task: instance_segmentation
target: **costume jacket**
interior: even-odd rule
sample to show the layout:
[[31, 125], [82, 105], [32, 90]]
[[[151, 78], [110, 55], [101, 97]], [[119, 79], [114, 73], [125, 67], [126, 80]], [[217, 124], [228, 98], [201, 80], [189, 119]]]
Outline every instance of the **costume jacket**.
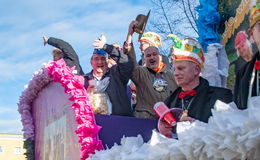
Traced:
[[[239, 109], [246, 109], [248, 100], [249, 90], [250, 81], [252, 76], [252, 74], [256, 60], [260, 60], [260, 55], [258, 51], [253, 57], [251, 61], [247, 62], [239, 72], [236, 78], [236, 80], [234, 90], [234, 101]], [[252, 92], [252, 96], [256, 96], [256, 75], [254, 80]]]
[[[222, 102], [229, 103], [232, 101], [232, 94], [231, 90], [224, 88], [209, 86], [209, 84], [207, 80], [201, 77], [200, 78], [200, 85], [195, 88], [196, 92], [195, 96], [193, 96], [193, 100], [189, 100], [190, 106], [188, 109], [188, 116], [199, 120], [204, 122], [208, 122], [209, 117], [212, 115], [211, 110], [212, 108], [213, 110], [214, 105], [217, 100], [221, 100]], [[181, 100], [178, 96], [182, 90], [179, 86], [176, 90], [170, 97], [169, 96], [165, 102], [165, 104], [170, 108], [179, 108], [183, 109], [182, 105]], [[188, 97], [186, 98], [190, 98], [192, 97]]]
[[[168, 68], [169, 67], [165, 65], [163, 69], [159, 72], [156, 72], [149, 68], [145, 66], [140, 66], [137, 62], [135, 53], [133, 45], [131, 48], [125, 49], [125, 50], [132, 60], [134, 64], [131, 79], [134, 83], [136, 86], [136, 91], [137, 103], [135, 109], [136, 112], [140, 112], [139, 116], [136, 117], [143, 118], [153, 118], [157, 119], [158, 117], [154, 111], [153, 108], [154, 104], [158, 102], [163, 101], [174, 92], [177, 87], [177, 86], [174, 79], [173, 74]], [[161, 80], [160, 79], [166, 82], [167, 86], [166, 85], [162, 91], [158, 91], [155, 86], [155, 82], [159, 80]], [[142, 115], [142, 112], [147, 114], [147, 111], [150, 116], [148, 117]]]
[[[130, 102], [127, 96], [127, 84], [130, 78], [131, 72], [132, 74], [133, 62], [129, 60], [128, 56], [123, 53], [123, 51], [119, 51], [118, 49], [111, 45], [105, 45], [103, 49], [117, 62], [117, 65], [115, 65], [107, 70], [107, 73], [101, 78], [103, 79], [107, 77], [109, 77], [109, 82], [108, 86], [105, 91], [109, 97], [110, 100], [112, 105], [112, 115], [131, 116], [133, 115], [133, 111], [132, 111]], [[62, 40], [55, 38], [49, 38], [48, 43], [49, 44], [54, 46], [66, 52], [63, 52], [64, 56], [64, 58], [68, 58], [70, 63], [70, 59], [71, 61], [71, 66], [81, 66], [80, 65], [78, 60], [73, 57], [78, 57], [76, 53], [71, 46], [66, 42]], [[85, 88], [89, 87], [88, 86], [88, 81], [94, 78], [92, 72], [94, 71], [91, 71], [91, 72], [85, 75], [84, 75], [85, 81]], [[82, 75], [84, 74], [82, 70], [81, 67], [78, 67], [78, 73], [82, 73]]]

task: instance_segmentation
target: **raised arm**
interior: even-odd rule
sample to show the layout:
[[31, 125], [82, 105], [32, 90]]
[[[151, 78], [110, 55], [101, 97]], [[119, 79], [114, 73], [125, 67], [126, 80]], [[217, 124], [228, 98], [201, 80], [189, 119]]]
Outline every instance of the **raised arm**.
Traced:
[[131, 76], [133, 68], [133, 63], [130, 59], [129, 56], [124, 53], [122, 49], [114, 46], [113, 45], [105, 44], [101, 41], [97, 40], [92, 44], [98, 49], [102, 49], [108, 53], [112, 59], [116, 61], [117, 65], [111, 68], [115, 68], [116, 72], [122, 81], [123, 83], [127, 83]]
[[48, 44], [55, 47], [59, 49], [63, 52], [63, 58], [68, 66], [72, 67], [75, 66], [76, 71], [77, 69], [77, 74], [81, 75], [85, 74], [84, 73], [80, 65], [78, 56], [75, 51], [69, 43], [63, 40], [56, 38], [52, 37], [48, 38], [47, 37], [43, 37], [44, 43], [44, 45]]
[[126, 40], [124, 43], [124, 51], [128, 56], [129, 54], [129, 56], [133, 62], [135, 67], [139, 65], [138, 64], [136, 58], [135, 50], [132, 42], [132, 39], [134, 31], [134, 26], [138, 24], [138, 22], [136, 21], [132, 21], [129, 26]]

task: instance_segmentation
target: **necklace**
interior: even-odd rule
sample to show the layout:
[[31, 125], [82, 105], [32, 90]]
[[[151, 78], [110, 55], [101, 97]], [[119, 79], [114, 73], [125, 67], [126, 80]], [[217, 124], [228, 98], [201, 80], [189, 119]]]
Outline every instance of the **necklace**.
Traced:
[[186, 116], [187, 118], [188, 114], [188, 109], [190, 108], [192, 101], [193, 103], [194, 98], [193, 96], [187, 107], [185, 107], [184, 102], [183, 98], [182, 100], [181, 98], [183, 112], [182, 116]]

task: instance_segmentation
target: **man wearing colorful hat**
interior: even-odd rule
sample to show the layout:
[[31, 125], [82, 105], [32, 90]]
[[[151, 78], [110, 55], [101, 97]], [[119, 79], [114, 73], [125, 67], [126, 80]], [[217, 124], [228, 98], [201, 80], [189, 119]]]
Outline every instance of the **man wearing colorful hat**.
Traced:
[[[151, 46], [158, 47], [162, 45], [161, 42], [162, 41], [160, 35], [154, 32], [147, 32], [143, 34], [142, 35], [140, 39], [139, 38], [140, 46], [141, 47], [139, 47], [142, 54], [141, 57], [142, 59], [137, 63], [140, 65], [144, 65], [144, 50], [149, 47]], [[169, 61], [167, 56], [163, 55], [162, 56], [162, 61], [165, 65], [169, 66]]]
[[153, 110], [154, 104], [159, 101], [164, 101], [177, 87], [173, 77], [172, 72], [168, 68], [162, 61], [162, 56], [159, 52], [157, 46], [160, 45], [160, 37], [156, 34], [151, 32], [142, 36], [144, 37], [139, 40], [143, 43], [140, 47], [141, 51], [142, 50], [146, 42], [150, 41], [149, 43], [153, 44], [153, 46], [147, 45], [144, 51], [144, 60], [145, 64], [144, 66], [138, 65], [135, 55], [134, 48], [132, 44], [132, 34], [133, 36], [135, 26], [137, 23], [136, 21], [132, 21], [129, 26], [127, 38], [125, 42], [124, 49], [131, 58], [134, 63], [133, 71], [131, 76], [131, 80], [133, 81], [136, 86], [136, 94], [137, 102], [134, 113], [135, 116], [141, 118], [153, 118], [157, 119], [158, 118], [156, 114]]
[[[139, 65], [145, 65], [144, 62], [144, 50], [149, 47], [152, 46], [156, 47], [160, 47], [162, 44], [162, 40], [159, 34], [158, 34], [154, 32], [146, 32], [144, 33], [139, 35], [139, 40], [140, 44], [139, 48], [141, 52], [141, 58], [138, 62]], [[126, 47], [130, 46], [132, 41], [132, 35], [128, 33], [127, 38], [127, 40], [125, 44]], [[169, 60], [167, 56], [163, 55], [162, 56], [162, 62], [169, 67]], [[140, 23], [136, 21], [132, 21], [131, 24], [132, 27], [133, 25], [133, 31], [137, 30], [137, 27], [134, 27]], [[141, 32], [143, 32], [142, 30]]]
[[[215, 102], [218, 100], [228, 103], [232, 101], [232, 92], [228, 89], [217, 87], [209, 86], [209, 82], [205, 79], [200, 76], [200, 72], [204, 65], [204, 54], [201, 45], [195, 40], [190, 38], [186, 38], [181, 41], [176, 35], [168, 35], [174, 42], [174, 54], [172, 55], [173, 63], [174, 77], [176, 82], [179, 87], [165, 100], [165, 104], [170, 108], [181, 108], [183, 111], [180, 121], [192, 121], [196, 119], [204, 122], [208, 122], [209, 117], [212, 115], [211, 110], [214, 106]], [[172, 128], [166, 123], [159, 120], [160, 126], [159, 130], [165, 135], [171, 132]]]
[[260, 96], [260, 66], [260, 56], [259, 52], [260, 48], [260, 0], [257, 0], [256, 5], [251, 9], [250, 22], [250, 35], [254, 41], [255, 41], [258, 48], [258, 52], [253, 56], [251, 61], [244, 65], [242, 69], [240, 70], [236, 79], [234, 93], [234, 100], [237, 105], [239, 109], [245, 109], [251, 105], [250, 98], [256, 96]]
[[241, 31], [237, 33], [235, 40], [235, 48], [237, 51], [237, 55], [239, 56], [235, 61], [231, 62], [230, 66], [231, 65], [234, 64], [235, 66], [235, 74], [237, 75], [239, 71], [246, 63], [252, 59], [253, 54], [252, 50], [252, 46], [249, 40], [248, 41], [248, 36], [246, 32], [245, 31]]
[[[85, 75], [80, 67], [78, 67], [78, 73], [83, 73], [79, 75], [83, 75], [85, 80], [84, 86], [92, 99], [92, 106], [95, 113], [106, 114], [118, 115], [125, 116], [132, 116], [133, 112], [131, 108], [131, 105], [127, 95], [127, 89], [126, 91], [128, 81], [129, 81], [132, 70], [133, 63], [129, 60], [128, 56], [123, 53], [122, 49], [120, 50], [112, 45], [105, 44], [102, 40], [97, 40], [93, 44], [96, 48], [92, 54], [90, 62], [93, 70]], [[63, 59], [66, 59], [70, 62], [71, 66], [80, 66], [78, 59], [75, 59], [78, 57], [76, 53], [70, 44], [60, 39], [51, 37], [44, 39], [44, 44], [48, 43], [48, 44], [53, 46], [59, 49], [63, 52]], [[115, 65], [108, 69], [108, 55], [116, 61], [118, 65]]]
[[232, 102], [232, 92], [228, 89], [217, 87], [209, 86], [208, 81], [200, 76], [201, 71], [204, 66], [204, 54], [200, 44], [195, 40], [191, 38], [186, 38], [181, 40], [177, 37], [173, 35], [169, 35], [174, 41], [174, 54], [172, 55], [173, 61], [174, 78], [179, 88], [167, 99], [165, 104], [170, 108], [180, 108], [184, 110], [185, 115], [204, 122], [207, 122], [209, 117], [211, 116], [211, 110], [215, 104], [216, 100], [220, 100], [226, 103]]

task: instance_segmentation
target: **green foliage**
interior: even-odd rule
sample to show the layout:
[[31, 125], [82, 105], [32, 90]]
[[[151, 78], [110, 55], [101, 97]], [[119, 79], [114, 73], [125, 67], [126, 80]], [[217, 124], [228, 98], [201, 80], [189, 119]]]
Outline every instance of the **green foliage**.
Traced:
[[35, 151], [34, 153], [35, 145], [34, 140], [30, 138], [26, 139], [24, 142], [24, 144], [23, 148], [26, 149], [26, 153], [23, 154], [26, 156], [27, 160], [35, 160]]
[[225, 28], [225, 23], [230, 17], [234, 17], [236, 13], [236, 10], [241, 2], [241, 0], [218, 0], [218, 10], [220, 15], [221, 21], [220, 19], [220, 24], [218, 29], [218, 33], [222, 34], [224, 32]]
[[[236, 10], [239, 6], [242, 0], [218, 0], [218, 8], [220, 15], [221, 18], [219, 27], [217, 31], [219, 34], [223, 34], [225, 30], [225, 22], [229, 20], [230, 17], [235, 17], [236, 13]], [[249, 24], [249, 15], [250, 14], [246, 15], [244, 20], [240, 25], [234, 32], [233, 36], [229, 38], [225, 48], [228, 55], [229, 54], [235, 52], [234, 45], [235, 37], [237, 33], [238, 32], [242, 30], [248, 30]]]

